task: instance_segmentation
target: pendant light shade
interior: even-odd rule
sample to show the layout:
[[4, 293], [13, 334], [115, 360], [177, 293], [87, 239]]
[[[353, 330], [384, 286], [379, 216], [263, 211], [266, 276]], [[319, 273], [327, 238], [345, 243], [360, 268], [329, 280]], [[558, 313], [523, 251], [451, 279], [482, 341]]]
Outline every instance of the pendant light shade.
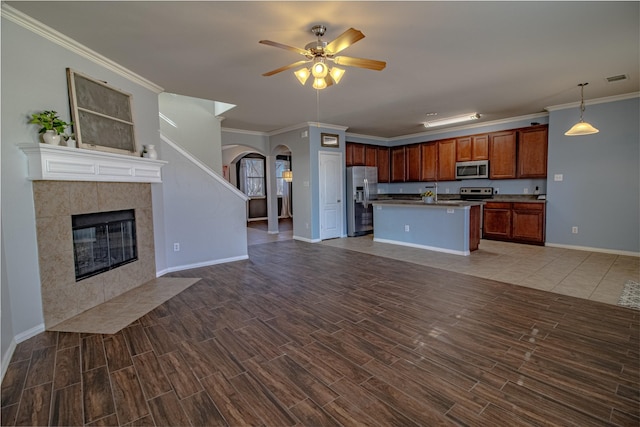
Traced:
[[293, 174], [291, 170], [284, 170], [282, 173], [282, 177], [284, 180], [285, 181], [290, 183], [293, 179]]
[[584, 101], [584, 86], [588, 85], [588, 83], [583, 83], [578, 85], [581, 89], [580, 119], [578, 123], [571, 127], [565, 134], [567, 136], [578, 136], [594, 134], [600, 131], [587, 122], [584, 122], [583, 118], [583, 114], [585, 110]]

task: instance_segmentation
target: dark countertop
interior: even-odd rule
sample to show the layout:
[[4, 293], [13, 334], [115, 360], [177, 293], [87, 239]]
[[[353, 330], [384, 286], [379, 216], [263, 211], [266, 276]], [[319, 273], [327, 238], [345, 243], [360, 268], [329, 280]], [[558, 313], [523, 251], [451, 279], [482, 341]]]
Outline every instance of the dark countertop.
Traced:
[[[507, 203], [511, 202], [522, 203], [546, 203], [546, 200], [538, 200], [538, 195], [526, 195], [504, 194], [496, 194], [492, 198], [481, 200], [484, 202], [503, 202]], [[406, 194], [391, 193], [387, 194], [378, 194], [378, 200], [382, 201], [386, 200], [401, 201], [419, 201], [423, 198], [418, 194]], [[438, 201], [460, 201], [462, 200], [459, 194], [438, 194]]]

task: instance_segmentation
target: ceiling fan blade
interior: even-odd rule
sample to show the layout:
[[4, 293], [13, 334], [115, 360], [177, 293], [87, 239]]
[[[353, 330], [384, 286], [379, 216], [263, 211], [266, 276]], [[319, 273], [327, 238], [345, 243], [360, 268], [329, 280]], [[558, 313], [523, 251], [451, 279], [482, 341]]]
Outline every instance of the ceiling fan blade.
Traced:
[[345, 49], [354, 43], [360, 40], [365, 37], [362, 32], [353, 28], [350, 28], [329, 43], [327, 45], [325, 49], [332, 54], [336, 54]]
[[287, 45], [272, 41], [268, 40], [260, 40], [259, 43], [279, 48], [291, 51], [307, 56], [309, 52], [303, 49]]
[[279, 68], [266, 73], [262, 74], [262, 76], [269, 76], [297, 67], [307, 63], [308, 62], [310, 62], [306, 60], [302, 60]]
[[339, 65], [357, 67], [380, 71], [386, 67], [386, 62], [377, 60], [358, 58], [342, 56], [334, 57], [334, 62]]

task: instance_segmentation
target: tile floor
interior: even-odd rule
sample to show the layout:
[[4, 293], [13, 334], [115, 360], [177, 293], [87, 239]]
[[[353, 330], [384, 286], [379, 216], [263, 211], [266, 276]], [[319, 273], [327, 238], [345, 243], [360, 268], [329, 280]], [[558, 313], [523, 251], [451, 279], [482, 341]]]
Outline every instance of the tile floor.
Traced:
[[480, 248], [469, 256], [461, 256], [383, 243], [374, 242], [372, 234], [360, 237], [344, 238], [323, 241], [322, 244], [376, 255], [475, 276], [581, 298], [612, 304], [617, 304], [625, 284], [629, 280], [640, 281], [640, 258], [635, 257], [559, 248], [528, 245], [486, 240], [481, 240]]
[[200, 280], [199, 278], [187, 278], [161, 277], [146, 283], [97, 306], [83, 312], [54, 326], [46, 328], [50, 331], [108, 334], [114, 334], [119, 331]]

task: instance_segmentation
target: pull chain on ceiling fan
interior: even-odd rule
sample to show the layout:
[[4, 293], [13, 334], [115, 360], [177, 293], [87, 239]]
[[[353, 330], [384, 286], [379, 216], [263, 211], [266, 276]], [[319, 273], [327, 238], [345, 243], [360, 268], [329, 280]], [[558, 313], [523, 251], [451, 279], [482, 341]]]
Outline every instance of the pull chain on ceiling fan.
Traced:
[[369, 69], [379, 71], [386, 67], [386, 62], [376, 60], [335, 55], [366, 36], [360, 31], [351, 27], [332, 41], [328, 43], [321, 39], [326, 31], [325, 25], [316, 25], [311, 28], [311, 32], [317, 37], [317, 41], [309, 43], [303, 49], [268, 40], [260, 40], [259, 43], [291, 51], [302, 55], [307, 58], [262, 74], [264, 76], [271, 76], [278, 73], [301, 66], [305, 66], [293, 73], [303, 86], [309, 78], [313, 75], [313, 87], [318, 90], [323, 89], [333, 84], [338, 84], [345, 72], [344, 69], [335, 66], [331, 67], [326, 64], [330, 61], [338, 65], [348, 66]]

